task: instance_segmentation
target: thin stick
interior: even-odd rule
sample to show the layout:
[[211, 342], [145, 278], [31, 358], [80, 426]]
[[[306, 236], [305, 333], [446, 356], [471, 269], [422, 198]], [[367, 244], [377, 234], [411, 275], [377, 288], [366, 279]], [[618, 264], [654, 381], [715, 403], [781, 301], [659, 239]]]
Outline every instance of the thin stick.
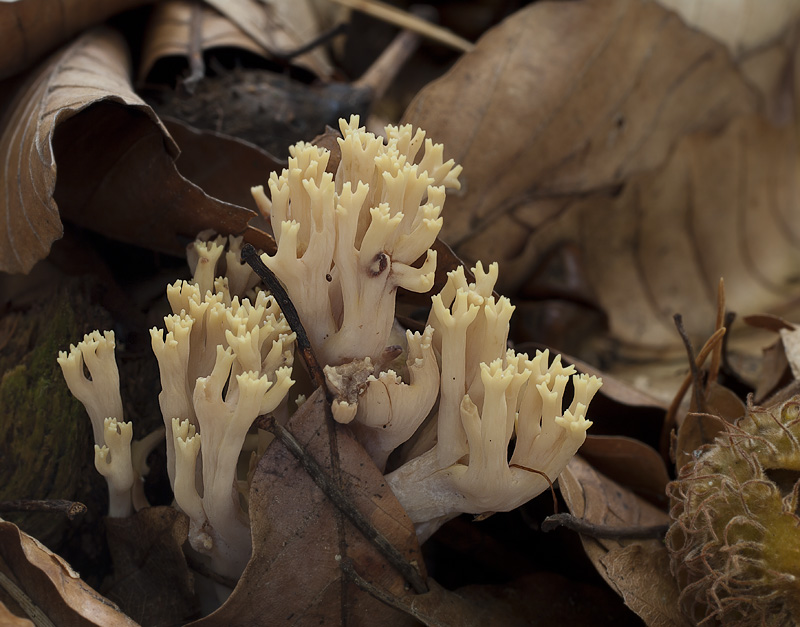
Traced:
[[310, 375], [315, 386], [327, 390], [323, 371], [314, 353], [307, 335], [295, 307], [283, 286], [273, 272], [261, 261], [255, 248], [250, 244], [245, 244], [242, 249], [241, 256], [242, 260], [250, 265], [253, 270], [266, 285], [277, 302], [288, 323], [297, 336], [297, 343]]
[[599, 539], [625, 540], [630, 539], [662, 539], [669, 528], [669, 524], [649, 526], [612, 526], [595, 524], [567, 513], [550, 515], [541, 523], [541, 530], [548, 533], [561, 525], [573, 531]]
[[[661, 437], [661, 447], [662, 455], [665, 455], [669, 447], [669, 434], [675, 424], [676, 415], [682, 401], [691, 384], [694, 374], [691, 372], [687, 374], [675, 395], [665, 416]], [[700, 368], [703, 364], [713, 349], [726, 335], [727, 325], [718, 330], [707, 340], [694, 361], [696, 368]]]
[[[720, 278], [718, 286], [717, 301], [717, 314], [715, 326], [715, 332], [725, 326], [725, 291], [723, 278]], [[723, 347], [722, 343], [717, 345], [712, 353], [708, 376], [708, 381], [713, 382], [717, 381], [720, 366]]]
[[700, 413], [705, 413], [705, 398], [703, 381], [695, 357], [691, 341], [684, 327], [681, 314], [675, 314], [673, 317], [678, 332], [684, 344], [686, 350], [693, 382], [693, 391], [695, 399], [696, 411]]
[[398, 34], [375, 61], [358, 80], [353, 82], [353, 87], [370, 89], [373, 98], [377, 100], [383, 96], [409, 57], [417, 50], [420, 40], [420, 35], [409, 30], [405, 30]]
[[395, 25], [401, 28], [416, 32], [429, 39], [463, 52], [469, 52], [474, 49], [475, 45], [450, 31], [395, 7], [376, 0], [330, 0], [336, 3], [367, 14], [384, 21]]
[[300, 47], [290, 51], [271, 51], [272, 56], [288, 61], [294, 58], [310, 52], [319, 46], [327, 43], [336, 37], [343, 34], [347, 33], [348, 29], [348, 24], [344, 23], [339, 23], [330, 28]]
[[87, 511], [87, 507], [83, 503], [66, 500], [13, 500], [11, 501], [0, 501], [0, 513], [19, 512], [63, 513], [71, 520], [83, 514]]
[[340, 486], [336, 484], [314, 458], [306, 452], [302, 446], [287, 429], [276, 422], [273, 417], [261, 416], [256, 420], [258, 428], [270, 431], [300, 463], [315, 483], [333, 503], [350, 521], [384, 556], [405, 579], [417, 593], [424, 593], [428, 591], [427, 585], [420, 573], [362, 514], [351, 502]]

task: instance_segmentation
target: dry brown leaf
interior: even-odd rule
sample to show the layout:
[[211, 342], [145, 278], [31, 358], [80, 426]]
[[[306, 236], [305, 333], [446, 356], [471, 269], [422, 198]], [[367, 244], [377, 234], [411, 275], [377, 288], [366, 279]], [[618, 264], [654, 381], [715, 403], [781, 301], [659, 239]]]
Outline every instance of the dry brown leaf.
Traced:
[[[721, 275], [726, 279], [729, 308], [737, 312], [780, 311], [797, 296], [800, 231], [798, 160], [795, 134], [752, 115], [758, 101], [723, 47], [654, 4], [616, 0], [612, 2], [536, 3], [486, 34], [474, 52], [464, 56], [448, 75], [424, 89], [409, 109], [405, 119], [426, 128], [465, 167], [463, 195], [448, 200], [443, 236], [466, 261], [500, 259], [502, 290], [513, 290], [525, 283], [554, 248], [571, 244], [580, 250], [585, 276], [599, 307], [607, 314], [611, 343], [603, 345], [610, 371], [667, 402], [685, 373], [683, 351], [671, 317], [680, 311], [692, 336], [709, 335], [716, 308], [716, 288]], [[752, 338], [740, 341], [738, 335], [731, 349], [753, 353]]]
[[[755, 97], [734, 70], [724, 48], [703, 35], [691, 31], [673, 14], [654, 4], [633, 0], [591, 1], [576, 3], [536, 3], [515, 14], [482, 37], [474, 52], [464, 55], [446, 76], [423, 89], [406, 112], [405, 120], [427, 130], [464, 169], [462, 194], [448, 199], [443, 238], [457, 249], [471, 236], [536, 199], [568, 193], [581, 193], [617, 185], [632, 173], [659, 166], [679, 138], [691, 130], [720, 125], [733, 116], [753, 110]], [[543, 220], [560, 212], [557, 199], [537, 213]]]
[[[293, 0], [285, 2], [263, 2], [259, 0], [204, 0], [207, 4], [211, 5], [237, 25], [243, 31], [266, 50], [276, 54], [291, 52], [300, 48], [318, 36], [320, 32], [315, 11], [308, 0]], [[323, 48], [317, 46], [314, 50], [292, 59], [292, 63], [307, 68], [321, 78], [329, 77], [333, 70]]]
[[800, 379], [800, 331], [793, 329], [792, 330], [782, 329], [779, 333], [785, 352], [786, 358], [791, 369], [792, 374], [795, 379]]
[[[779, 311], [797, 294], [796, 270], [800, 255], [800, 213], [796, 211], [800, 190], [800, 180], [796, 177], [797, 153], [793, 135], [753, 117], [737, 120], [720, 134], [697, 134], [683, 139], [662, 170], [631, 179], [618, 199], [591, 203], [592, 212], [583, 209], [587, 268], [594, 284], [603, 288], [598, 296], [610, 315], [613, 335], [634, 343], [655, 345], [673, 343], [677, 337], [670, 317], [674, 312], [682, 312], [688, 330], [710, 334], [716, 310], [716, 287], [721, 275], [725, 278], [727, 307], [736, 312]], [[612, 219], [614, 215], [631, 217], [627, 222]], [[613, 263], [598, 264], [599, 259], [611, 257]]]
[[675, 447], [675, 467], [679, 470], [687, 463], [695, 459], [695, 451], [704, 445], [712, 443], [716, 437], [724, 428], [724, 423], [733, 423], [745, 414], [745, 404], [731, 390], [715, 382], [710, 382], [705, 394], [705, 413], [698, 413], [693, 395], [688, 414], [679, 422]]
[[[181, 148], [181, 153], [176, 161], [176, 166], [183, 176], [202, 189], [206, 194], [230, 204], [242, 207], [250, 207], [255, 205], [250, 191], [251, 187], [267, 182], [271, 170], [279, 171], [286, 166], [286, 162], [281, 162], [259, 147], [234, 137], [210, 131], [196, 129], [178, 120], [166, 117], [163, 121], [170, 134]], [[273, 253], [273, 248], [261, 246], [262, 250]]]
[[[687, 625], [678, 608], [678, 588], [669, 571], [666, 549], [661, 540], [615, 540], [594, 538], [582, 535], [581, 539], [588, 556], [601, 576], [648, 625], [662, 627]], [[609, 527], [644, 527], [669, 524], [669, 518], [665, 512], [636, 497], [633, 493], [594, 470], [586, 461], [576, 455], [559, 478], [559, 486], [571, 513], [589, 523]]]
[[661, 544], [652, 541], [648, 543], [636, 543], [611, 551], [606, 555], [599, 558], [600, 564], [605, 568], [608, 579], [615, 582], [615, 588], [620, 591], [626, 604], [650, 627], [688, 627], [689, 623], [683, 618], [677, 607], [677, 586], [670, 581], [669, 558], [667, 552]]
[[[367, 539], [349, 523], [283, 445], [274, 441], [259, 463], [251, 483], [250, 508], [253, 554], [237, 586], [228, 600], [218, 611], [192, 625], [314, 625], [321, 624], [375, 625], [378, 616], [381, 625], [408, 625], [414, 622], [407, 614], [391, 609], [347, 580], [341, 569], [342, 561], [350, 562], [358, 575], [386, 594], [409, 603], [414, 596], [398, 573]], [[338, 483], [349, 500], [384, 537], [411, 563], [424, 568], [413, 525], [385, 483], [381, 474], [347, 429], [338, 425], [331, 431], [332, 420], [325, 417], [323, 394], [318, 390], [291, 417], [287, 427], [305, 450], [334, 478], [340, 473]]]
[[141, 625], [170, 625], [181, 624], [198, 612], [198, 603], [195, 595], [194, 580], [188, 569], [182, 547], [187, 539], [189, 524], [188, 517], [174, 508], [164, 507], [146, 507], [129, 518], [106, 518], [105, 524], [114, 570], [112, 583], [104, 588], [105, 594]]
[[268, 52], [231, 21], [209, 6], [192, 0], [170, 0], [156, 5], [150, 18], [143, 42], [138, 76], [140, 81], [144, 80], [157, 61], [162, 58], [172, 56], [189, 57], [214, 48], [223, 47], [232, 47], [242, 49], [263, 57], [268, 56]]
[[[155, 249], [180, 254], [186, 241], [205, 228], [241, 235], [256, 212], [215, 199], [182, 176], [174, 165], [179, 150], [151, 109], [131, 90], [128, 53], [125, 42], [116, 32], [102, 28], [87, 33], [36, 71], [25, 88], [20, 90], [2, 122], [3, 133], [0, 140], [7, 184], [0, 208], [5, 227], [0, 234], [0, 271], [25, 272], [47, 254], [53, 241], [62, 235], [61, 217], [111, 237]], [[271, 246], [270, 238], [254, 230], [250, 238], [253, 244], [265, 250]]]
[[113, 15], [147, 3], [151, 0], [19, 0], [15, 2], [0, 2], [0, 32], [2, 39], [0, 46], [0, 78], [5, 78], [26, 68], [36, 61], [45, 53], [89, 27], [101, 23]]
[[22, 532], [13, 524], [0, 520], [0, 572], [10, 579], [32, 602], [34, 606], [42, 612], [56, 625], [69, 625], [73, 627], [136, 627], [136, 623], [124, 614], [111, 602], [86, 585], [75, 571], [62, 559], [33, 538]]
[[791, 109], [786, 106], [787, 89], [791, 89], [790, 81], [787, 81], [787, 71], [791, 71], [793, 48], [798, 41], [796, 29], [800, 13], [800, 0], [772, 0], [766, 3], [758, 0], [657, 0], [660, 4], [675, 11], [689, 24], [725, 44], [737, 61], [744, 75], [764, 96], [767, 111], [776, 119], [784, 119], [791, 114]]
[[640, 441], [631, 438], [618, 436], [604, 436], [588, 435], [580, 450], [580, 455], [599, 472], [643, 497], [652, 503], [667, 507], [666, 486], [670, 479], [666, 465], [662, 457], [656, 450]]
[[[620, 360], [607, 370], [659, 398], [670, 399], [685, 373], [685, 359], [671, 316], [677, 312], [683, 313], [686, 326], [694, 335], [710, 335], [716, 311], [716, 289], [720, 275], [725, 277], [728, 308], [736, 312], [773, 311], [790, 316], [798, 295], [797, 270], [800, 260], [800, 213], [796, 210], [800, 196], [800, 179], [796, 176], [797, 154], [794, 134], [753, 117], [738, 119], [720, 133], [699, 133], [683, 138], [662, 168], [633, 176], [617, 194], [596, 194], [561, 202], [562, 217], [536, 230], [528, 241], [533, 250], [547, 250], [548, 242], [562, 240], [575, 241], [583, 252], [585, 271], [599, 302], [608, 315], [611, 336], [624, 345], [614, 356], [630, 359], [629, 365]], [[734, 357], [761, 356], [762, 336], [735, 328], [727, 347]], [[670, 356], [678, 357], [673, 363], [663, 361]], [[661, 363], [647, 364], [655, 358]]]

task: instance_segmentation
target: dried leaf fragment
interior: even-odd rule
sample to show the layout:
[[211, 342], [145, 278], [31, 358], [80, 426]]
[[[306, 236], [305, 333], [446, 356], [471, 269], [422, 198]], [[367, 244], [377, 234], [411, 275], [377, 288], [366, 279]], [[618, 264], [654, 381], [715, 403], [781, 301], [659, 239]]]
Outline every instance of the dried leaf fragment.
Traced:
[[0, 2], [0, 32], [3, 36], [0, 46], [0, 78], [4, 78], [22, 70], [37, 60], [42, 55], [88, 27], [101, 23], [113, 15], [135, 7], [146, 4], [148, 0], [59, 0], [55, 3], [51, 0], [18, 0], [13, 2]]
[[76, 572], [62, 559], [33, 538], [22, 532], [13, 524], [0, 520], [0, 572], [10, 579], [30, 598], [34, 605], [56, 625], [69, 625], [77, 627], [136, 627], [136, 623], [124, 614], [112, 603], [84, 583]]

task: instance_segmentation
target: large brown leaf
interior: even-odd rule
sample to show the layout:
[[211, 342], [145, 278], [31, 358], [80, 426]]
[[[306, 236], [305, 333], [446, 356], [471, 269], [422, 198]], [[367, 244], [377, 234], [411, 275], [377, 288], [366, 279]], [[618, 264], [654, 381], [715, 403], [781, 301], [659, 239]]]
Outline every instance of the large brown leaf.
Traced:
[[137, 6], [146, 4], [151, 0], [18, 0], [14, 2], [0, 2], [0, 78], [5, 78], [29, 66], [45, 53], [92, 25], [98, 24], [115, 14]]
[[[112, 603], [85, 584], [78, 574], [62, 559], [33, 538], [22, 532], [13, 524], [0, 520], [0, 573], [10, 580], [12, 585], [30, 599], [34, 607], [57, 625], [68, 625], [76, 627], [136, 627], [136, 623], [125, 615]], [[4, 582], [0, 591], [0, 598], [5, 604], [9, 604], [8, 583]], [[14, 614], [24, 615], [18, 607]]]
[[[717, 282], [726, 278], [728, 308], [743, 314], [768, 311], [784, 313], [797, 299], [800, 233], [800, 183], [796, 137], [791, 125], [778, 126], [755, 114], [758, 99], [723, 47], [653, 3], [617, 0], [613, 2], [536, 3], [486, 35], [473, 53], [465, 56], [447, 76], [422, 91], [405, 118], [425, 128], [465, 165], [463, 196], [448, 200], [443, 236], [466, 261], [499, 259], [504, 290], [514, 290], [532, 278], [554, 249], [570, 245], [579, 250], [585, 281], [594, 302], [606, 315], [612, 344], [606, 345], [607, 369], [668, 403], [685, 371], [685, 356], [671, 316], [680, 311], [693, 338], [709, 336], [715, 319]], [[728, 348], [753, 353], [753, 339], [734, 334]], [[678, 361], [643, 370], [642, 364], [669, 357]]]
[[[24, 88], [19, 91], [0, 124], [0, 152], [4, 167], [5, 193], [0, 199], [0, 216], [4, 217], [0, 238], [0, 271], [27, 272], [36, 261], [46, 256], [53, 241], [62, 235], [61, 217], [120, 240], [179, 254], [185, 243], [203, 229], [212, 228], [223, 233], [242, 234], [256, 212], [215, 199], [180, 174], [174, 162], [180, 151], [152, 110], [131, 89], [127, 46], [121, 36], [107, 28], [91, 31], [37, 69]], [[270, 238], [253, 230], [250, 239], [257, 247], [269, 249]], [[267, 154], [253, 148], [252, 159]], [[209, 152], [209, 159], [223, 158], [219, 152]], [[256, 181], [241, 181], [245, 188]], [[265, 165], [264, 179], [271, 166]]]
[[464, 166], [462, 196], [449, 199], [442, 238], [458, 248], [464, 240], [518, 208], [539, 198], [609, 188], [625, 180], [632, 173], [657, 166], [684, 133], [706, 127], [718, 127], [732, 116], [753, 110], [756, 99], [735, 70], [723, 47], [701, 34], [691, 31], [675, 16], [654, 3], [631, 0], [590, 0], [577, 3], [541, 2], [519, 11], [479, 40], [476, 50], [465, 55], [446, 76], [422, 90], [406, 111], [405, 120], [419, 126], [447, 147], [448, 155]]

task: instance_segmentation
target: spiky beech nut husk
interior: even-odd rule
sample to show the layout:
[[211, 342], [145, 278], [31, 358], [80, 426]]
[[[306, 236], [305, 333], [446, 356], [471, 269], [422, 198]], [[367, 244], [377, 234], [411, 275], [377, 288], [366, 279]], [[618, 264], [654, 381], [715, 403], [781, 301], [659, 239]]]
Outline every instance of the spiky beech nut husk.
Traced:
[[683, 612], [698, 625], [756, 625], [779, 626], [800, 624], [800, 518], [797, 513], [800, 490], [800, 395], [768, 408], [748, 406], [747, 414], [735, 425], [729, 425], [715, 440], [698, 451], [695, 460], [681, 469], [677, 480], [669, 484], [672, 525], [665, 539], [671, 558], [671, 569], [681, 591], [680, 601]]

